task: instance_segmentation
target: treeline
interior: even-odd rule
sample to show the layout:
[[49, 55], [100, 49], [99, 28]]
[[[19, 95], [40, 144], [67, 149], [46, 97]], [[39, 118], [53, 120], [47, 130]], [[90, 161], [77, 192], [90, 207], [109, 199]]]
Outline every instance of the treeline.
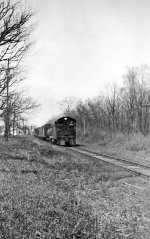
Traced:
[[127, 72], [123, 77], [123, 87], [117, 87], [114, 83], [113, 87], [108, 86], [105, 94], [101, 94], [93, 99], [87, 99], [85, 102], [81, 101], [75, 102], [72, 98], [67, 98], [63, 100], [63, 104], [65, 109], [63, 114], [76, 118], [79, 130], [84, 134], [88, 132], [98, 138], [100, 131], [118, 132], [128, 133], [133, 132], [140, 132], [143, 134], [147, 134], [150, 129], [150, 121], [149, 123], [150, 115], [150, 70], [149, 66], [142, 66], [140, 67], [131, 67], [127, 68]]
[[22, 114], [28, 110], [36, 106], [31, 97], [27, 96], [26, 92], [20, 89], [20, 85], [22, 81], [26, 79], [26, 72], [22, 68], [21, 63], [23, 58], [29, 51], [33, 45], [33, 40], [32, 42], [31, 37], [34, 27], [32, 17], [33, 19], [34, 13], [26, 6], [24, 1], [18, 0], [10, 1], [12, 0], [0, 0], [0, 117], [4, 120], [5, 124], [5, 134], [7, 138], [10, 133], [10, 128], [13, 127], [13, 133], [17, 123], [19, 126], [19, 119], [22, 118]]

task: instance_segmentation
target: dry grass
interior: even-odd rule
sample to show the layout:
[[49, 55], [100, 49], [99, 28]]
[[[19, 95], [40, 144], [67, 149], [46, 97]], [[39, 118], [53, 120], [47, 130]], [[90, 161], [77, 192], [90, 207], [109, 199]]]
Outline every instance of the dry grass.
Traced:
[[126, 149], [130, 150], [131, 151], [142, 151], [150, 149], [150, 137], [149, 135], [145, 136], [139, 133], [130, 135], [129, 136], [126, 143]]
[[81, 143], [79, 140], [79, 143], [84, 144], [88, 149], [118, 157], [126, 158], [129, 160], [146, 164], [146, 165], [150, 166], [150, 156], [149, 158], [150, 150], [150, 135], [145, 136], [139, 133], [129, 134], [115, 133], [117, 134], [111, 134], [109, 138], [108, 139], [108, 134], [105, 139], [98, 138], [100, 139], [98, 141], [94, 141], [86, 142], [83, 140]]
[[80, 136], [79, 139], [80, 142], [89, 143], [96, 143], [100, 146], [104, 146], [111, 147], [112, 145], [115, 147], [123, 147], [128, 150], [131, 151], [136, 151], [136, 152], [140, 151], [149, 150], [150, 148], [150, 136], [148, 135], [144, 136], [143, 134], [139, 133], [125, 134], [117, 132], [118, 133], [112, 133], [108, 131], [105, 131], [101, 129], [90, 129], [92, 130], [87, 130], [85, 134], [81, 135], [81, 133], [78, 135]]
[[34, 142], [31, 139], [21, 138], [19, 139], [11, 140], [8, 145], [1, 139], [1, 143], [0, 150], [1, 154], [0, 167], [0, 226], [0, 238], [26, 239], [37, 238], [54, 239], [58, 238], [69, 239], [84, 238], [88, 239], [103, 238], [108, 239], [112, 238], [117, 239], [128, 238], [149, 238], [145, 223], [144, 226], [142, 219], [144, 212], [139, 201], [139, 196], [134, 191], [129, 189], [122, 181], [128, 178], [134, 179], [134, 174], [102, 163], [98, 161], [92, 160], [67, 153], [65, 149], [59, 150], [55, 147], [44, 144], [40, 145]]

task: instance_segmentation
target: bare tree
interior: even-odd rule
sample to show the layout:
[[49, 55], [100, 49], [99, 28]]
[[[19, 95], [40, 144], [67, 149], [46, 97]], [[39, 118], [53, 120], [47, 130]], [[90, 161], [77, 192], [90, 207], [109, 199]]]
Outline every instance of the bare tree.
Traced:
[[[33, 42], [31, 39], [31, 34], [34, 28], [34, 26], [31, 22], [32, 18], [34, 14], [30, 11], [23, 8], [21, 1], [1, 0], [0, 1], [0, 96], [6, 87], [6, 70], [8, 70], [7, 64], [8, 58], [9, 60], [9, 67], [10, 69], [14, 69], [16, 71], [16, 69], [21, 60], [29, 50], [33, 44]], [[16, 79], [16, 77], [10, 77], [10, 81], [12, 79]], [[16, 76], [16, 72], [15, 73]]]
[[74, 97], [66, 97], [59, 103], [61, 107], [62, 109], [63, 107], [63, 114], [67, 116], [71, 116], [71, 113], [76, 104], [76, 98]]
[[123, 103], [126, 114], [126, 118], [128, 127], [128, 130], [131, 131], [131, 130], [144, 132], [145, 131], [145, 127], [148, 128], [147, 125], [149, 121], [147, 120], [148, 118], [148, 111], [142, 107], [149, 104], [150, 102], [150, 91], [149, 87], [147, 83], [147, 79], [150, 78], [150, 70], [148, 66], [142, 66], [140, 67], [128, 68], [127, 73], [125, 77], [125, 81], [124, 88], [122, 96], [123, 101], [121, 102]]
[[[14, 134], [14, 130], [18, 123], [18, 119], [23, 117], [22, 115], [25, 113], [29, 112], [39, 106], [36, 102], [34, 102], [32, 98], [28, 96], [26, 96], [25, 92], [12, 92], [9, 96], [9, 105], [8, 109], [9, 115], [9, 130], [10, 132], [10, 127], [14, 128], [13, 129], [13, 136]], [[4, 113], [3, 115], [5, 123], [6, 123], [7, 118], [6, 120], [7, 113], [6, 108], [6, 101], [4, 104]]]
[[17, 61], [21, 59], [26, 51], [31, 47], [32, 43], [33, 42], [29, 41], [29, 35], [30, 37], [32, 30], [33, 32], [33, 26], [30, 22], [33, 15], [34, 14], [30, 11], [25, 9], [25, 6], [23, 10], [23, 7], [21, 1], [1, 0], [0, 1], [0, 48], [1, 46], [0, 60], [2, 61], [9, 58], [10, 60]]
[[[18, 83], [16, 75], [19, 70], [17, 67], [19, 63], [24, 56], [29, 50], [32, 46], [33, 42], [30, 37], [34, 27], [31, 21], [33, 14], [31, 11], [27, 11], [24, 7], [24, 11], [23, 9], [21, 1], [1, 0], [0, 1], [0, 96], [5, 91], [6, 87], [6, 74], [8, 70], [9, 70], [9, 81], [9, 85], [11, 85], [15, 82]], [[8, 68], [8, 59], [9, 61], [9, 69]], [[11, 68], [11, 72], [10, 74], [10, 70]], [[20, 82], [20, 77], [19, 80]]]
[[[15, 1], [7, 0], [0, 0], [0, 94], [1, 100], [0, 109], [4, 109], [5, 117], [7, 116], [7, 122], [9, 121], [8, 118], [9, 117], [8, 112], [9, 98], [8, 96], [9, 88], [15, 84], [18, 84], [24, 78], [16, 76], [19, 75], [19, 64], [22, 59], [29, 50], [33, 44], [33, 41], [31, 41], [31, 34], [34, 28], [33, 24], [31, 22], [33, 16], [33, 12], [28, 9], [22, 4], [21, 0], [13, 0]], [[7, 134], [8, 136], [8, 127], [6, 127]], [[7, 107], [6, 102], [5, 97], [7, 97]], [[7, 108], [7, 114], [6, 113]]]

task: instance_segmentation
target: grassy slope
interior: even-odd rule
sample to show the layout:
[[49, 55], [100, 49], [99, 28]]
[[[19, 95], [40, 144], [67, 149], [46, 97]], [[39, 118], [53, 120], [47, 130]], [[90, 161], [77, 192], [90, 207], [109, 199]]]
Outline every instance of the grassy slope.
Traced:
[[93, 140], [89, 138], [90, 137], [86, 138], [83, 137], [82, 141], [80, 141], [80, 143], [85, 145], [90, 149], [99, 152], [101, 152], [120, 157], [130, 159], [134, 161], [140, 162], [144, 162], [146, 165], [150, 166], [150, 135], [144, 136], [139, 133], [129, 134], [125, 135], [125, 134], [118, 133], [114, 135], [110, 135], [106, 133], [102, 132], [102, 135], [97, 140]]
[[[46, 144], [41, 145], [29, 138], [20, 138], [9, 141], [8, 146], [1, 138], [0, 145], [0, 227], [0, 238], [44, 238], [48, 239], [59, 238], [90, 238], [112, 238], [116, 239], [127, 238], [149, 238], [149, 211], [150, 207], [149, 198], [149, 190], [150, 186], [148, 180], [140, 178], [131, 173], [94, 160], [93, 161], [80, 155], [70, 154], [64, 149], [58, 150], [57, 147]], [[143, 197], [143, 191], [145, 196]]]

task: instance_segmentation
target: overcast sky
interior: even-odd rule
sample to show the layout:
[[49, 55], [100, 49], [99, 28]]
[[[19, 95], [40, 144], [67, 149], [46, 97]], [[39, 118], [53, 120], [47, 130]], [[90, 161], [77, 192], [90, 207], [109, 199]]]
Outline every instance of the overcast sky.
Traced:
[[100, 93], [99, 92], [114, 82], [121, 85], [122, 76], [126, 71], [126, 66], [139, 66], [142, 64], [150, 64], [150, 0], [30, 0], [37, 11], [36, 17], [37, 25], [34, 35], [37, 41], [34, 50], [34, 55], [26, 60], [29, 67], [29, 78], [28, 83], [31, 94], [40, 101], [41, 106], [32, 118], [32, 123], [39, 125], [43, 124], [52, 116], [60, 112], [60, 108], [58, 102], [65, 97], [72, 96], [83, 99], [96, 96]]

